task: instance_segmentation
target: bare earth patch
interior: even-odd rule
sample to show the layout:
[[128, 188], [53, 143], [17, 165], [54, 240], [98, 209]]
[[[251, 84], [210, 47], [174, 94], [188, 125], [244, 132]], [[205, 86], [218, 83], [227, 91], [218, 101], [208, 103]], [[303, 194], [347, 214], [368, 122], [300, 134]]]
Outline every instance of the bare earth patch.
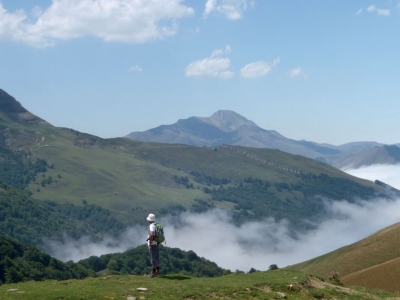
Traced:
[[[371, 299], [377, 300], [381, 299], [381, 297], [372, 295], [367, 295], [363, 293], [350, 288], [345, 287], [341, 286], [335, 285], [312, 276], [308, 276], [305, 281], [298, 284], [299, 287], [301, 288], [314, 287], [312, 288], [322, 289], [327, 288], [334, 289], [341, 292], [354, 295], [356, 294], [363, 295], [367, 297], [366, 299], [370, 298]], [[384, 298], [387, 300], [400, 300], [400, 297], [395, 297], [393, 298]]]

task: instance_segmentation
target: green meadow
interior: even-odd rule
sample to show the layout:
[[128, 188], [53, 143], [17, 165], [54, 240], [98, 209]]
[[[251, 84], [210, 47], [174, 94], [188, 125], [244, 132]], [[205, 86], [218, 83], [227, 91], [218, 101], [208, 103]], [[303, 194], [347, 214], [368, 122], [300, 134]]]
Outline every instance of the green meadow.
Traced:
[[125, 275], [121, 276], [107, 276], [95, 278], [89, 278], [81, 280], [29, 282], [14, 284], [8, 284], [0, 286], [0, 299], [52, 300], [56, 299], [73, 300], [124, 299], [128, 300], [139, 299], [182, 299], [189, 300], [212, 299], [332, 299], [400, 299], [397, 295], [379, 291], [360, 289], [352, 289], [330, 283], [298, 271], [282, 270], [273, 270], [275, 271], [258, 272], [242, 274], [235, 274], [214, 278], [193, 278], [177, 274], [151, 278], [140, 276]]

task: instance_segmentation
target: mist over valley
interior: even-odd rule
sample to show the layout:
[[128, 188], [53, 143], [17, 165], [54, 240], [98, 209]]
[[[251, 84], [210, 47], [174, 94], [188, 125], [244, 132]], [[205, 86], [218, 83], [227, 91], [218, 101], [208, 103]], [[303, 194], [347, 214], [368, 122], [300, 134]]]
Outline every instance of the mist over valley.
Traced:
[[[3, 214], [9, 214], [6, 222], [0, 222], [1, 233], [40, 248], [61, 261], [87, 264], [95, 260], [106, 261], [98, 271], [114, 268], [114, 272], [122, 272], [112, 265], [114, 254], [126, 257], [131, 253], [143, 251], [147, 235], [147, 225], [143, 218], [152, 211], [165, 228], [168, 255], [184, 251], [180, 256], [192, 257], [194, 263], [200, 256], [204, 263], [213, 263], [229, 272], [254, 270], [267, 271], [273, 264], [282, 268], [312, 259], [359, 241], [384, 228], [400, 221], [398, 213], [400, 207], [398, 165], [355, 165], [341, 170], [317, 159], [287, 153], [282, 150], [223, 144], [210, 147], [137, 141], [123, 138], [103, 139], [73, 130], [55, 127], [25, 110], [13, 97], [3, 92], [2, 105], [3, 143], [2, 147], [3, 163], [1, 171]], [[397, 146], [378, 145], [369, 143], [357, 143], [341, 146], [358, 158], [362, 149], [377, 149], [392, 159], [397, 160]], [[232, 129], [249, 123], [235, 114], [239, 121], [226, 118], [227, 114], [221, 113], [218, 126]], [[190, 271], [199, 276], [202, 268], [209, 268], [216, 272], [223, 272], [211, 265]], [[320, 146], [312, 143], [313, 150], [324, 151]], [[17, 216], [11, 211], [20, 211]], [[135, 272], [144, 272], [137, 267]], [[308, 147], [312, 144], [301, 142]]]
[[[400, 11], [400, 1], [371, 2], [305, 1], [219, 0], [34, 0], [28, 1], [0, 0], [0, 298], [25, 300], [84, 299], [169, 299], [173, 300], [236, 299], [392, 299], [400, 299], [400, 133], [400, 120], [396, 109], [400, 92], [398, 79], [400, 44], [396, 38]], [[150, 213], [164, 228], [166, 241], [157, 247], [148, 246]], [[159, 250], [160, 262], [151, 260]]]

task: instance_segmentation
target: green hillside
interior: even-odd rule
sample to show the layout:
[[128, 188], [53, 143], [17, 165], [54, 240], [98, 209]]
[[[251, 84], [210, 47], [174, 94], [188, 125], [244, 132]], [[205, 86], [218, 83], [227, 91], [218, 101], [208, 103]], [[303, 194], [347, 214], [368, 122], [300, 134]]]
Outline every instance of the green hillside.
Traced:
[[35, 280], [36, 281], [48, 279], [66, 280], [67, 279], [79, 279], [87, 277], [90, 274], [94, 274], [93, 271], [88, 271], [83, 265], [72, 263], [64, 263], [56, 259], [45, 253], [38, 250], [34, 247], [28, 246], [0, 234], [0, 285], [3, 283], [15, 283], [23, 281]]
[[14, 238], [23, 243], [33, 246], [37, 246], [44, 250], [43, 239], [48, 238], [54, 240], [62, 241], [64, 234], [74, 238], [79, 238], [83, 236], [91, 237], [92, 240], [99, 240], [106, 234], [115, 236], [118, 235], [125, 229], [126, 225], [120, 222], [111, 216], [110, 212], [99, 206], [92, 204], [88, 204], [80, 206], [67, 203], [60, 203], [49, 201], [40, 201], [33, 199], [25, 192], [17, 189], [0, 181], [0, 232]]
[[[291, 269], [281, 269], [264, 272], [255, 271], [247, 274], [240, 272], [223, 276], [219, 276], [230, 273], [219, 268], [213, 263], [199, 257], [192, 251], [184, 251], [174, 248], [161, 248], [162, 265], [163, 267], [161, 276], [153, 279], [142, 276], [128, 274], [143, 274], [149, 266], [145, 261], [148, 256], [146, 245], [125, 252], [88, 258], [77, 263], [70, 262], [64, 263], [55, 259], [33, 247], [27, 246], [6, 237], [0, 235], [0, 299], [109, 299], [129, 299], [129, 297], [140, 299], [277, 299], [285, 298], [299, 299], [400, 299], [398, 289], [394, 295], [377, 286], [378, 290], [368, 290], [357, 287], [350, 288], [337, 282]], [[374, 282], [386, 282], [384, 275], [377, 279], [376, 274], [367, 278]], [[397, 282], [396, 273], [392, 283]], [[384, 231], [382, 239], [387, 238]], [[146, 291], [138, 290], [145, 287]], [[366, 256], [371, 255], [368, 250]], [[78, 280], [72, 278], [86, 278]], [[349, 284], [354, 285], [350, 280]]]
[[[128, 250], [122, 253], [118, 253], [102, 255], [100, 257], [92, 256], [78, 262], [87, 268], [93, 270], [98, 273], [104, 274], [119, 275], [129, 274], [134, 275], [143, 275], [148, 274], [150, 269], [149, 260], [149, 252], [147, 244]], [[177, 248], [169, 248], [162, 245], [160, 248], [160, 255], [161, 275], [172, 274], [178, 274], [196, 277], [216, 277], [232, 273], [228, 270], [225, 270], [217, 266], [217, 264], [199, 256], [194, 251], [184, 251]]]
[[[368, 199], [385, 192], [385, 187], [353, 177], [327, 165], [301, 156], [291, 155], [278, 150], [248, 148], [224, 145], [213, 148], [139, 142], [121, 138], [103, 139], [68, 129], [54, 127], [37, 117], [23, 118], [26, 114], [20, 107], [6, 103], [16, 101], [10, 97], [0, 103], [8, 109], [0, 109], [0, 133], [4, 136], [0, 143], [2, 159], [8, 167], [15, 163], [19, 168], [7, 167], [0, 179], [25, 189], [36, 199], [81, 205], [85, 203], [99, 205], [107, 209], [119, 220], [126, 223], [140, 222], [149, 211], [160, 215], [183, 210], [199, 212], [218, 207], [232, 211], [237, 222], [262, 219], [266, 217], [287, 218], [301, 227], [303, 218], [320, 216], [323, 210], [321, 197], [337, 200], [353, 200], [358, 197]], [[14, 106], [18, 108], [13, 114], [10, 110]], [[42, 169], [36, 167], [39, 162]], [[10, 153], [17, 155], [11, 158]]]
[[[327, 165], [299, 156], [293, 156], [277, 150], [220, 146], [216, 149], [178, 145], [141, 143], [123, 139], [104, 140], [69, 130], [54, 128], [45, 128], [54, 132], [40, 138], [40, 142], [32, 147], [32, 157], [43, 159], [51, 167], [32, 181], [27, 189], [35, 199], [49, 199], [60, 202], [68, 202], [79, 204], [84, 200], [107, 208], [117, 217], [127, 222], [140, 220], [150, 210], [159, 213], [167, 213], [171, 207], [181, 206], [185, 209], [199, 211], [213, 207], [233, 209], [245, 219], [260, 219], [267, 216], [286, 217], [291, 220], [303, 218], [311, 213], [316, 215], [322, 208], [321, 201], [314, 197], [321, 196], [339, 200], [344, 199], [350, 200], [356, 197], [369, 198], [384, 190], [373, 183], [357, 179]], [[256, 180], [269, 188], [267, 192], [254, 185], [248, 178]], [[259, 193], [258, 197], [250, 196]]]
[[197, 278], [176, 274], [171, 274], [155, 278], [147, 278], [143, 276], [129, 275], [110, 275], [80, 280], [29, 282], [14, 284], [8, 284], [0, 286], [1, 299], [44, 300], [62, 299], [67, 300], [83, 299], [87, 300], [108, 299], [148, 299], [194, 300], [217, 299], [294, 299], [298, 300], [317, 299], [357, 300], [364, 299], [400, 299], [399, 295], [380, 290], [352, 289], [327, 282], [301, 272], [293, 271], [274, 270], [265, 272], [256, 272], [248, 274], [235, 274], [214, 278]]
[[315, 274], [327, 278], [333, 270], [340, 273], [340, 279], [343, 283], [348, 284], [363, 286], [370, 288], [378, 288], [393, 291], [400, 291], [400, 285], [398, 279], [400, 276], [399, 262], [400, 254], [400, 223], [396, 223], [356, 243], [341, 248], [316, 258], [289, 267], [289, 268]]
[[[125, 275], [129, 274], [138, 275], [143, 275], [148, 274], [151, 267], [149, 260], [149, 254], [147, 244], [121, 253], [107, 254], [99, 257], [93, 256], [75, 263], [71, 261], [65, 263], [60, 261], [41, 251], [34, 247], [23, 244], [0, 233], [0, 285], [3, 283], [15, 283], [33, 280], [38, 281], [48, 279], [64, 280], [69, 279], [82, 279], [90, 276], [93, 277], [109, 275]], [[198, 256], [194, 251], [183, 251], [177, 248], [168, 248], [160, 245], [161, 271], [161, 275], [174, 273], [182, 276], [203, 277], [216, 277], [232, 273], [228, 270], [225, 270], [219, 267], [213, 262]]]

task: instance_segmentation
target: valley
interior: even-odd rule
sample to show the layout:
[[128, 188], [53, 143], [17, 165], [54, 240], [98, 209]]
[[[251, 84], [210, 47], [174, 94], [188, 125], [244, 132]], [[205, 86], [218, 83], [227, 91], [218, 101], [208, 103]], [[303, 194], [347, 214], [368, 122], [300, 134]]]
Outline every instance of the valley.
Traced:
[[[77, 239], [86, 236], [99, 241], [108, 234], [117, 237], [129, 226], [144, 226], [144, 216], [153, 211], [160, 217], [175, 216], [183, 213], [202, 214], [218, 208], [230, 214], [236, 226], [272, 218], [277, 222], [289, 220], [290, 227], [304, 233], [314, 228], [326, 218], [325, 202], [355, 204], [361, 199], [368, 202], [380, 197], [389, 201], [398, 197], [399, 191], [379, 181], [374, 182], [357, 178], [327, 164], [304, 156], [290, 154], [277, 149], [255, 148], [224, 144], [211, 147], [137, 141], [124, 138], [103, 139], [71, 129], [55, 127], [27, 111], [12, 97], [3, 91], [1, 101], [0, 120], [2, 167], [0, 171], [2, 183], [0, 202], [3, 208], [0, 220], [0, 229], [2, 234], [47, 251], [43, 239], [50, 237], [62, 243], [64, 234]], [[302, 271], [327, 277], [333, 266], [310, 269], [295, 266]], [[139, 271], [129, 268], [115, 267], [112, 274], [143, 274], [146, 262]], [[364, 266], [342, 273], [352, 284], [356, 274], [364, 272]], [[398, 258], [394, 252], [392, 257], [382, 258], [381, 263]], [[95, 272], [108, 270], [108, 262]], [[189, 273], [196, 276], [210, 276], [205, 273]], [[110, 256], [107, 261], [124, 261]], [[171, 272], [180, 272], [178, 268]]]

